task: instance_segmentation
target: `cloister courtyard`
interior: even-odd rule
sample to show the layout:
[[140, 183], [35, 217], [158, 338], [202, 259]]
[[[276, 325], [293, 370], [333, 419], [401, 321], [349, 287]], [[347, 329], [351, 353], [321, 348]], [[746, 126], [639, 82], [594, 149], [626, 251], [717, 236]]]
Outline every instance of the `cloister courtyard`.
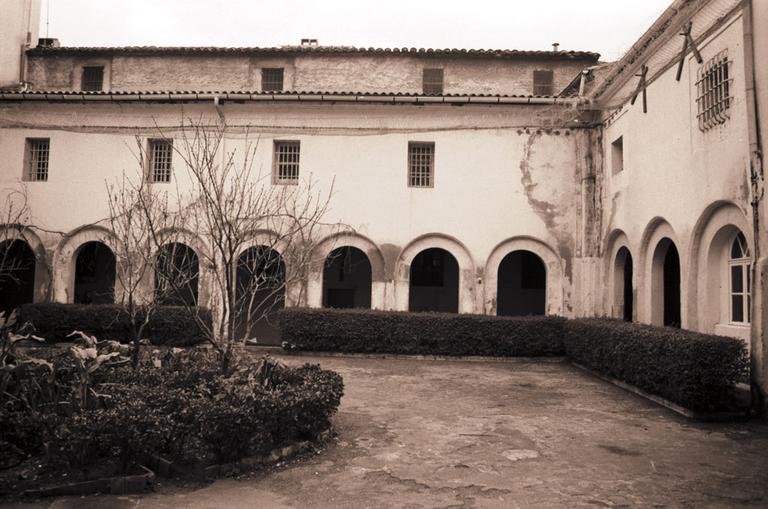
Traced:
[[345, 394], [334, 422], [336, 437], [318, 454], [285, 462], [270, 470], [250, 473], [205, 484], [165, 482], [148, 495], [75, 497], [12, 503], [6, 507], [45, 508], [134, 507], [149, 508], [288, 507], [346, 508], [497, 507], [766, 507], [768, 500], [768, 425], [760, 422], [698, 423], [596, 378], [561, 360], [447, 361], [392, 358], [277, 356], [290, 366], [313, 361], [344, 376]]

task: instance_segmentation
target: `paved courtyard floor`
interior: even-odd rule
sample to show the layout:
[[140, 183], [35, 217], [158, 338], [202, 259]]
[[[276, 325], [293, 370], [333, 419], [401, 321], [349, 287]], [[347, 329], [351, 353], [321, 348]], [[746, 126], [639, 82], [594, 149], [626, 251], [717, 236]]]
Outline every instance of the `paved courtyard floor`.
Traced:
[[239, 479], [225, 479], [203, 486], [161, 485], [155, 493], [143, 496], [75, 497], [36, 501], [22, 507], [78, 508], [103, 507], [177, 508], [309, 508], [536, 507], [768, 507], [768, 426], [759, 423], [725, 424], [697, 424], [582, 372], [566, 363], [517, 361], [503, 362], [432, 361], [391, 359], [285, 357], [286, 363], [317, 362], [344, 375], [345, 393], [335, 425], [338, 436], [325, 451], [309, 459]]

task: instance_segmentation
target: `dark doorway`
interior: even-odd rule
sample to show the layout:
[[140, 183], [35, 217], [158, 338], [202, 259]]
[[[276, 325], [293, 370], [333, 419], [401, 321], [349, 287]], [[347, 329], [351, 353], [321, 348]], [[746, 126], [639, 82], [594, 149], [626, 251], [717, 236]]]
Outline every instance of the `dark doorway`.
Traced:
[[238, 258], [236, 280], [237, 303], [236, 318], [236, 334], [239, 339], [254, 338], [261, 344], [280, 345], [280, 334], [276, 324], [275, 313], [285, 306], [285, 264], [280, 254], [267, 246], [253, 246], [244, 251]]
[[680, 286], [681, 280], [679, 255], [674, 243], [670, 242], [664, 259], [663, 273], [664, 287], [663, 299], [664, 297], [664, 326], [681, 327], [681, 299]]
[[156, 260], [155, 283], [155, 291], [156, 299], [163, 305], [180, 306], [185, 305], [192, 306], [197, 305], [198, 297], [199, 264], [197, 254], [188, 246], [181, 243], [172, 243], [164, 245], [159, 251]]
[[334, 308], [371, 308], [371, 295], [372, 275], [371, 264], [366, 254], [359, 249], [348, 246], [334, 249], [326, 259], [323, 274], [323, 307]]
[[76, 267], [75, 274], [74, 302], [80, 304], [108, 304], [114, 302], [114, 294], [116, 262], [115, 257], [111, 249], [101, 242], [93, 241], [84, 244], [79, 248], [75, 263]]
[[448, 251], [438, 248], [429, 248], [419, 253], [413, 260], [410, 266], [409, 311], [428, 311], [457, 313], [459, 296], [459, 266], [455, 258]]
[[634, 295], [633, 286], [633, 260], [630, 252], [627, 247], [621, 247], [616, 254], [614, 278], [616, 287], [615, 292], [621, 312], [622, 319], [627, 322], [633, 322]]
[[3, 269], [0, 273], [0, 310], [8, 313], [24, 304], [33, 303], [36, 258], [30, 246], [26, 241], [19, 239], [12, 239], [0, 243], [0, 259]]
[[544, 315], [546, 311], [546, 270], [544, 262], [535, 254], [529, 251], [519, 250], [507, 254], [499, 265], [497, 279], [497, 316], [506, 316]]

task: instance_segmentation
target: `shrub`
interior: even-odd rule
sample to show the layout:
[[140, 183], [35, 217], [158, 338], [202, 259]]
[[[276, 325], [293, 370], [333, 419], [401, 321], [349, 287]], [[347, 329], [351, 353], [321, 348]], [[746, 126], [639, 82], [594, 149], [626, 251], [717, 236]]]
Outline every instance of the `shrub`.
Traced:
[[362, 310], [287, 308], [279, 311], [278, 318], [282, 338], [302, 350], [370, 353], [442, 355], [521, 356], [547, 356], [564, 354], [563, 338], [565, 319], [558, 317], [499, 317], [479, 315], [432, 313], [414, 313]]
[[[46, 303], [22, 305], [19, 322], [32, 322], [36, 330], [36, 334], [45, 338], [49, 342], [69, 341], [68, 334], [75, 330], [79, 330], [102, 339], [112, 339], [124, 342], [130, 340], [130, 324], [129, 317], [121, 305], [93, 305]], [[198, 327], [185, 308], [181, 307], [163, 306], [155, 310], [145, 334], [153, 344], [171, 346], [186, 346], [196, 344], [205, 340]], [[198, 313], [211, 326], [211, 312], [204, 308], [199, 308]]]
[[694, 410], [709, 411], [726, 408], [733, 398], [732, 389], [735, 383], [743, 378], [748, 366], [748, 355], [742, 342], [737, 339], [709, 335], [673, 328], [663, 328], [605, 319], [581, 319], [569, 321], [565, 343], [567, 355], [572, 359], [592, 369]]

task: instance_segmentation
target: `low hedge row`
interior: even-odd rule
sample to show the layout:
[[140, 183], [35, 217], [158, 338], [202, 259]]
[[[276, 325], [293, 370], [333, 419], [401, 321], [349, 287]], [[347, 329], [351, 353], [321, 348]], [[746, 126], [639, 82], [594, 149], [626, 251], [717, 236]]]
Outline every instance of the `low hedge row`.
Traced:
[[[130, 318], [120, 305], [99, 305], [41, 303], [22, 305], [18, 322], [32, 322], [38, 335], [50, 342], [72, 341], [66, 336], [75, 330], [79, 330], [96, 337], [100, 340], [110, 339], [124, 342], [130, 340]], [[145, 334], [153, 344], [171, 346], [187, 346], [203, 342], [205, 338], [187, 310], [182, 307], [163, 306], [154, 311]], [[197, 312], [208, 324], [212, 323], [210, 311], [204, 308], [198, 308]]]
[[707, 411], [727, 408], [734, 384], [743, 379], [748, 368], [748, 354], [741, 340], [670, 328], [662, 328], [606, 319], [566, 319], [558, 317], [502, 317], [448, 314], [387, 312], [379, 311], [287, 308], [279, 312], [279, 323], [282, 339], [298, 350], [369, 353], [497, 356], [501, 357], [565, 355], [593, 370], [620, 380], [694, 410]]
[[635, 386], [647, 392], [658, 395], [692, 410], [709, 411], [725, 409], [733, 398], [732, 387], [744, 377], [748, 368], [748, 354], [741, 340], [672, 328], [663, 328], [606, 319], [580, 319], [568, 321], [568, 334], [565, 342], [566, 352], [571, 359], [591, 369]]
[[300, 350], [322, 351], [430, 355], [497, 356], [502, 357], [525, 356], [555, 356], [564, 354], [563, 336], [566, 320], [559, 317], [525, 317], [515, 318], [460, 314], [387, 312], [357, 309], [347, 310], [325, 309], [286, 308], [277, 313], [282, 338]]

